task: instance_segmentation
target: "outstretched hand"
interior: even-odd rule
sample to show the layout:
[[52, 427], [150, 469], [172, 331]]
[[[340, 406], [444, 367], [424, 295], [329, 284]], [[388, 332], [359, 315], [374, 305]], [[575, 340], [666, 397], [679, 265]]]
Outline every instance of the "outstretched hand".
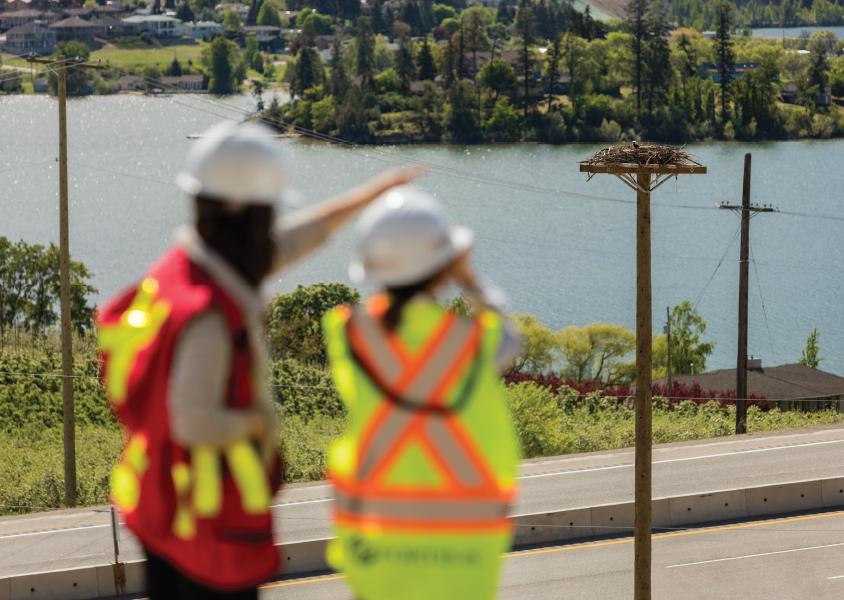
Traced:
[[395, 187], [407, 185], [428, 171], [429, 167], [423, 164], [419, 163], [407, 167], [389, 170], [378, 175], [371, 180], [372, 190], [375, 194], [374, 198]]

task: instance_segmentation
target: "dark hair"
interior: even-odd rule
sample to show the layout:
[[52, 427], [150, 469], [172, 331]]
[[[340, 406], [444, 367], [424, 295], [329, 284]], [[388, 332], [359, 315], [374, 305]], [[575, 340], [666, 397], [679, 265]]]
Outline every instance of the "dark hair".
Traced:
[[388, 287], [386, 291], [390, 301], [389, 307], [382, 319], [384, 326], [390, 331], [394, 331], [399, 325], [404, 307], [413, 297], [434, 285], [442, 276], [446, 270], [442, 270], [429, 277], [419, 282], [410, 285], [400, 286]]
[[197, 232], [206, 244], [220, 255], [252, 285], [257, 286], [269, 272], [274, 255], [274, 243], [272, 237], [272, 229], [274, 210], [272, 206], [250, 204], [246, 205], [234, 205], [215, 198], [197, 196], [195, 200]]

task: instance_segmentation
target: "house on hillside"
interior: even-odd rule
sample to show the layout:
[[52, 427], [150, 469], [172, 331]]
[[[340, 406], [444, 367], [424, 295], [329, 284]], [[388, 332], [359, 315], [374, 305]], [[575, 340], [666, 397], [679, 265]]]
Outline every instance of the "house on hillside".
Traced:
[[[844, 413], [844, 378], [821, 370], [797, 364], [791, 364], [772, 367], [763, 367], [762, 359], [748, 359], [747, 380], [747, 392], [749, 396], [763, 397], [770, 401], [777, 401], [777, 405], [782, 408], [800, 410], [815, 410], [834, 406]], [[734, 397], [736, 387], [736, 369], [721, 369], [697, 375], [679, 375], [673, 377], [673, 383], [688, 387], [698, 386], [702, 389], [720, 391], [724, 397]], [[654, 381], [654, 385], [666, 385], [666, 379]]]
[[30, 23], [9, 29], [6, 33], [6, 41], [4, 47], [5, 51], [13, 54], [20, 55], [33, 53], [41, 55], [49, 54], [55, 51], [57, 38], [55, 32], [43, 25], [36, 23]]
[[183, 30], [184, 34], [193, 39], [199, 39], [208, 41], [219, 35], [224, 35], [224, 29], [221, 24], [213, 21], [200, 21], [196, 22], [183, 24]]
[[91, 22], [79, 17], [70, 17], [50, 25], [50, 29], [54, 31], [56, 35], [57, 43], [62, 43], [70, 41], [77, 41], [85, 43], [90, 49], [96, 46], [95, 38], [99, 31], [99, 26]]
[[244, 22], [248, 15], [250, 7], [246, 4], [231, 2], [219, 4], [214, 8], [215, 13], [221, 14], [227, 11], [234, 11]]
[[181, 38], [183, 31], [183, 26], [180, 20], [176, 18], [163, 15], [135, 15], [122, 19], [128, 30], [135, 34], [147, 33], [153, 37], [161, 39], [176, 38]]
[[[789, 104], [800, 104], [804, 97], [804, 93], [797, 84], [792, 81], [783, 86], [780, 92], [780, 97], [783, 102]], [[821, 107], [829, 107], [832, 103], [832, 90], [830, 85], [827, 85], [825, 89], [821, 92], [815, 92], [813, 99], [815, 105]]]
[[274, 26], [246, 26], [242, 28], [244, 36], [254, 35], [258, 42], [260, 49], [266, 51], [277, 51], [283, 48], [284, 44], [281, 35], [281, 28]]
[[43, 24], [49, 24], [55, 22], [60, 17], [53, 13], [30, 9], [24, 9], [13, 11], [0, 13], [0, 32], [8, 30], [12, 28], [36, 22]]

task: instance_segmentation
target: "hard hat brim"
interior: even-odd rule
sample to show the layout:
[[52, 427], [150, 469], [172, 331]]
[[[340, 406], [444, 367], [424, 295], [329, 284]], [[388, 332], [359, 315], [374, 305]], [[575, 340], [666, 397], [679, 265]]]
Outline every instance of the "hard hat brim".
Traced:
[[[302, 206], [301, 194], [295, 188], [287, 187], [280, 190], [274, 197], [254, 198], [236, 198], [220, 197], [214, 194], [208, 194], [209, 198], [219, 199], [220, 201], [240, 205], [274, 205], [289, 209], [294, 209]], [[195, 197], [202, 194], [203, 190], [202, 183], [196, 178], [186, 173], [179, 173], [176, 178], [177, 187], [190, 197]]]
[[473, 231], [467, 227], [461, 226], [454, 226], [450, 228], [449, 238], [450, 242], [440, 255], [430, 262], [426, 270], [417, 272], [407, 272], [390, 274], [384, 273], [379, 274], [369, 271], [360, 257], [356, 257], [351, 261], [348, 272], [349, 277], [354, 284], [367, 290], [374, 290], [389, 287], [405, 286], [420, 282], [442, 270], [474, 246], [475, 236]]

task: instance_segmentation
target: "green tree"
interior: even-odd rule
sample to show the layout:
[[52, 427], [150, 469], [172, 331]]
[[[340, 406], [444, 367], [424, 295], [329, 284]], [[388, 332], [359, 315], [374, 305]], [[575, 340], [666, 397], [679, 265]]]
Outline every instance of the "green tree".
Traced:
[[729, 101], [735, 66], [735, 55], [733, 47], [732, 34], [734, 24], [734, 6], [726, 0], [718, 0], [716, 7], [716, 19], [717, 23], [715, 44], [717, 66], [720, 79], [721, 93], [721, 122], [726, 123], [729, 119]]
[[512, 66], [505, 62], [500, 60], [493, 60], [484, 64], [478, 75], [478, 84], [492, 93], [492, 100], [495, 104], [502, 94], [507, 95], [513, 92], [517, 84], [516, 75]]
[[263, 26], [268, 26], [281, 27], [282, 25], [280, 16], [277, 9], [271, 4], [263, 1], [257, 19], [257, 24]]
[[365, 16], [360, 16], [357, 21], [358, 29], [358, 34], [356, 39], [357, 49], [356, 71], [361, 80], [361, 85], [363, 89], [368, 90], [372, 88], [375, 66], [375, 39], [372, 30], [372, 26], [370, 18]]
[[196, 20], [194, 14], [192, 10], [189, 2], [185, 1], [179, 4], [176, 10], [176, 18], [183, 22], [191, 22]]
[[305, 364], [327, 364], [321, 326], [321, 319], [326, 312], [336, 306], [343, 304], [354, 304], [360, 301], [360, 294], [355, 290], [339, 283], [322, 283], [309, 286], [299, 286], [292, 292], [276, 296], [271, 303], [267, 314], [266, 331], [271, 356], [274, 360], [293, 359]]
[[228, 95], [238, 92], [241, 84], [245, 78], [245, 66], [240, 52], [236, 44], [219, 35], [207, 46], [203, 50], [201, 59], [209, 74], [209, 92], [218, 95]]
[[648, 0], [630, 0], [627, 6], [627, 26], [632, 36], [632, 41], [634, 73], [634, 87], [636, 95], [636, 106], [637, 112], [641, 112], [642, 98], [642, 86], [644, 77], [645, 45], [648, 39], [647, 15], [648, 11]]
[[339, 40], [335, 40], [332, 51], [330, 66], [329, 92], [336, 98], [344, 98], [350, 86], [350, 82], [342, 55]]
[[552, 109], [553, 100], [557, 83], [559, 79], [559, 68], [562, 57], [562, 35], [558, 34], [548, 48], [545, 66], [544, 78], [546, 83], [547, 99], [547, 110], [549, 113]]
[[830, 79], [832, 91], [832, 94], [837, 97], [844, 97], [844, 58], [839, 58], [833, 63], [830, 75]]
[[828, 57], [828, 47], [821, 40], [813, 39], [810, 45], [809, 67], [807, 73], [807, 79], [806, 86], [808, 91], [813, 94], [823, 94], [829, 85], [830, 75], [830, 65]]
[[412, 43], [407, 36], [402, 36], [399, 41], [399, 47], [395, 53], [395, 68], [401, 82], [401, 90], [405, 93], [409, 92], [410, 85], [416, 76], [416, 66], [414, 60]]
[[820, 355], [819, 338], [820, 334], [816, 327], [814, 328], [807, 339], [805, 347], [798, 363], [802, 365], [817, 369], [822, 359]]
[[240, 31], [242, 27], [242, 23], [238, 13], [231, 10], [226, 10], [223, 14], [223, 25], [226, 31], [230, 33], [236, 33]]
[[166, 74], [170, 76], [179, 76], [183, 74], [183, 70], [182, 66], [177, 57], [174, 56], [173, 60], [167, 69]]
[[419, 80], [432, 80], [436, 77], [437, 73], [433, 55], [429, 41], [426, 35], [421, 45], [416, 58], [417, 66], [417, 75]]
[[144, 66], [141, 73], [145, 88], [148, 90], [161, 87], [161, 81], [162, 73], [157, 64]]
[[506, 98], [500, 98], [495, 103], [490, 115], [485, 124], [485, 128], [488, 136], [492, 141], [515, 141], [519, 139], [520, 135], [520, 117], [517, 111]]
[[323, 82], [324, 76], [323, 68], [320, 56], [315, 48], [306, 46], [299, 50], [295, 63], [293, 80], [291, 84], [291, 94], [302, 98], [307, 90], [319, 85]]
[[521, 337], [523, 345], [522, 351], [513, 366], [513, 371], [529, 373], [537, 375], [549, 371], [554, 364], [559, 347], [558, 337], [534, 316], [529, 314], [517, 314], [510, 317], [516, 330]]
[[532, 45], [535, 39], [536, 25], [532, 8], [524, 2], [519, 9], [517, 16], [516, 26], [517, 34], [519, 39], [520, 65], [520, 76], [523, 77], [523, 116], [526, 121], [529, 107], [529, 89], [534, 61], [532, 50]]
[[564, 377], [577, 381], [592, 380], [600, 382], [615, 383], [619, 379], [618, 370], [623, 366], [624, 358], [635, 349], [635, 334], [625, 326], [602, 323], [594, 323], [582, 327], [570, 326], [559, 332], [559, 346], [566, 363], [563, 373]]
[[[28, 244], [22, 241], [12, 244], [7, 238], [0, 236], [0, 334], [10, 329], [19, 328], [37, 335], [46, 335], [48, 329], [58, 322], [59, 284], [59, 248], [52, 243], [47, 247], [37, 244]], [[92, 274], [82, 262], [72, 260], [70, 264], [70, 291], [71, 319], [77, 333], [81, 334], [93, 328], [93, 308], [87, 299], [97, 291], [88, 282]]]
[[369, 126], [362, 92], [357, 85], [352, 84], [344, 98], [336, 107], [336, 123], [340, 137], [354, 141], [367, 141], [370, 136]]
[[715, 343], [701, 341], [702, 337], [706, 331], [707, 323], [688, 300], [684, 300], [682, 303], [672, 309], [670, 315], [671, 343], [671, 355], [672, 373], [679, 374], [703, 373], [706, 369], [706, 360], [715, 348]]
[[450, 99], [445, 112], [445, 125], [453, 141], [460, 143], [470, 143], [477, 140], [479, 132], [479, 117], [476, 109], [476, 105], [472, 98], [473, 94], [467, 81], [457, 80], [450, 91]]
[[[254, 68], [255, 59], [256, 55], [260, 58], [259, 44], [257, 38], [254, 34], [249, 34], [246, 38], [245, 47], [243, 53], [243, 57], [245, 62], [250, 68]], [[260, 72], [260, 70], [256, 69]]]
[[[66, 75], [66, 88], [68, 96], [79, 96], [90, 92], [90, 77], [87, 70], [68, 68]], [[88, 59], [90, 55], [90, 51], [87, 45], [78, 41], [69, 41], [59, 46], [58, 55], [58, 60], [62, 60], [70, 62], [77, 60], [84, 61]], [[51, 94], [58, 95], [58, 79], [55, 70], [51, 70], [48, 77], [48, 83]]]
[[655, 103], [661, 105], [665, 103], [673, 74], [673, 70], [670, 61], [670, 49], [668, 44], [669, 26], [666, 19], [665, 9], [661, 0], [655, 0], [650, 6], [647, 19], [648, 35], [644, 48], [646, 70], [645, 93], [647, 100], [649, 112], [653, 112]]

